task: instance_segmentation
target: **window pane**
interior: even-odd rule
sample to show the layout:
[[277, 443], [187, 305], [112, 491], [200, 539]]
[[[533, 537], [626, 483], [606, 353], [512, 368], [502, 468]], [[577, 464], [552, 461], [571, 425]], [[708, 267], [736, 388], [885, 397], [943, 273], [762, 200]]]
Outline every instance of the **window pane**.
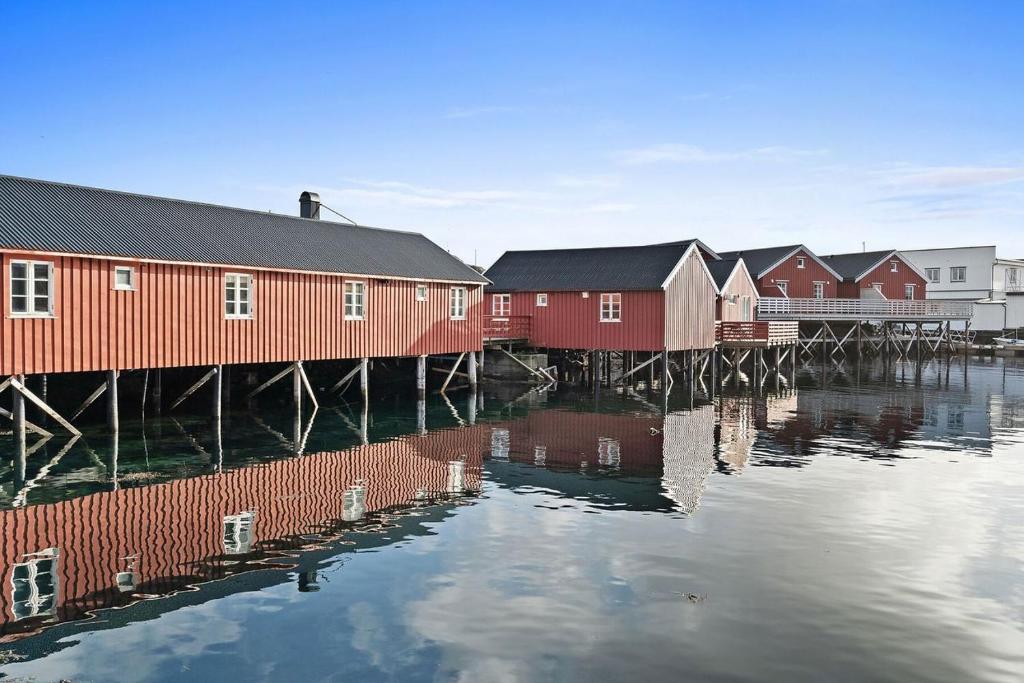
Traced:
[[23, 279], [16, 279], [12, 281], [12, 295], [17, 296], [23, 296], [27, 294], [27, 281]]
[[131, 270], [127, 268], [117, 268], [115, 271], [115, 284], [124, 287], [130, 287], [132, 283]]
[[34, 279], [34, 294], [38, 296], [48, 296], [49, 290], [49, 283], [47, 279]]
[[35, 263], [34, 266], [34, 275], [35, 279], [48, 279], [49, 273], [49, 265], [44, 263]]
[[34, 298], [34, 313], [49, 313], [49, 298], [45, 296], [40, 297], [38, 296]]
[[236, 310], [235, 306], [235, 302], [229, 298], [224, 305], [226, 306], [225, 311], [227, 315], [234, 315]]
[[23, 296], [12, 296], [11, 307], [13, 313], [27, 313], [27, 297]]
[[25, 263], [11, 263], [11, 277], [25, 279], [27, 276], [27, 268]]

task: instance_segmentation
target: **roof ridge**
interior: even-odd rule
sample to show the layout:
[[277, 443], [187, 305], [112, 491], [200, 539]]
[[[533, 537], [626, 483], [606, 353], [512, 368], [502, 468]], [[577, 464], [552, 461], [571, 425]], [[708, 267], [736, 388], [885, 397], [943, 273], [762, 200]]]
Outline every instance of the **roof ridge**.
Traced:
[[647, 245], [633, 245], [611, 246], [589, 247], [572, 247], [548, 249], [507, 250], [502, 254], [525, 253], [544, 253], [574, 251], [587, 251], [610, 250], [633, 249], [659, 249], [671, 247], [676, 247], [689, 246], [692, 242], [698, 241], [696, 238], [692, 240], [661, 244]]

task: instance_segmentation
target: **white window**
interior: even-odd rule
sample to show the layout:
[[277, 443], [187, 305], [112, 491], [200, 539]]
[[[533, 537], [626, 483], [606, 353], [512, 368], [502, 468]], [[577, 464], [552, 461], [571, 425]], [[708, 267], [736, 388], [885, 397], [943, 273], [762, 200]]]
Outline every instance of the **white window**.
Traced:
[[11, 261], [10, 268], [10, 311], [12, 316], [35, 317], [53, 315], [53, 266], [51, 262], [28, 261]]
[[602, 293], [600, 301], [601, 308], [600, 315], [601, 322], [617, 322], [621, 320], [621, 294], [617, 293]]
[[12, 575], [12, 597], [11, 608], [16, 621], [32, 617], [55, 615], [56, 611], [59, 583], [57, 567], [59, 552], [57, 548], [51, 548], [35, 554], [26, 562], [14, 564]]
[[806, 258], [802, 256], [800, 256], [796, 258], [797, 269], [804, 269], [806, 265]]
[[246, 511], [235, 515], [225, 515], [223, 526], [223, 533], [225, 553], [231, 555], [246, 554], [250, 552], [253, 544], [254, 536], [254, 512]]
[[898, 272], [898, 262], [896, 261], [891, 261], [890, 264], [890, 272], [894, 272], [892, 273]]
[[813, 283], [813, 298], [818, 299], [824, 299], [824, 282], [817, 281]]
[[464, 287], [452, 287], [450, 293], [450, 317], [454, 320], [463, 320], [466, 316], [466, 307], [467, 289]]
[[548, 304], [548, 294], [544, 293], [538, 293], [536, 296], [536, 307], [546, 307]]
[[914, 296], [915, 290], [915, 284], [905, 284], [904, 298], [908, 300], [912, 300], [916, 297]]
[[364, 282], [356, 281], [346, 281], [344, 284], [344, 318], [347, 320], [363, 320], [365, 316], [365, 308], [366, 286]]
[[252, 276], [247, 274], [227, 273], [225, 277], [225, 316], [230, 319], [245, 319], [252, 318]]
[[510, 315], [511, 306], [510, 305], [510, 294], [505, 293], [503, 294], [492, 294], [492, 315], [498, 317], [506, 317]]
[[416, 286], [416, 302], [426, 302], [428, 299], [428, 285], [419, 282]]
[[788, 281], [780, 280], [775, 283], [780, 292], [783, 297], [788, 297]]
[[114, 271], [114, 281], [113, 288], [116, 290], [135, 290], [135, 268], [128, 266], [115, 266]]
[[955, 267], [950, 267], [950, 282], [958, 283], [962, 283], [966, 281], [966, 267], [960, 266]]
[[589, 292], [585, 291], [581, 293], [582, 297], [582, 298], [586, 299], [589, 298]]
[[925, 270], [928, 281], [934, 283], [939, 283], [941, 275], [941, 268], [927, 268]]
[[742, 296], [742, 321], [752, 321], [752, 301], [750, 296]]

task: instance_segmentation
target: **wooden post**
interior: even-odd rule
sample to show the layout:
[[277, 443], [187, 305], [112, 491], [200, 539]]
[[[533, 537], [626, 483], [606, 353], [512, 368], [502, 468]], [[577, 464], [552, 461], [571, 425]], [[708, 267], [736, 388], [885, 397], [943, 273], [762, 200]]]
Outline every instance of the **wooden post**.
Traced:
[[[965, 324], [964, 337], [964, 356], [965, 360], [969, 357], [970, 351], [969, 333], [970, 329], [970, 320], [967, 320]], [[965, 382], [967, 372], [965, 366]]]
[[427, 356], [423, 355], [416, 358], [416, 383], [417, 395], [420, 400], [424, 399], [426, 394], [426, 366]]
[[301, 407], [302, 385], [302, 381], [299, 368], [300, 368], [300, 361], [296, 361], [292, 366], [293, 392], [293, 402], [297, 410]]
[[118, 372], [110, 369], [107, 373], [107, 395], [108, 399], [107, 406], [107, 415], [108, 429], [112, 432], [119, 432], [118, 391]]
[[470, 387], [476, 387], [477, 383], [477, 357], [476, 352], [470, 351], [467, 356], [467, 368], [468, 382]]
[[223, 383], [223, 365], [215, 365], [215, 374], [212, 378], [213, 383], [212, 402], [212, 416], [215, 421], [220, 422], [222, 411]]
[[364, 404], [368, 403], [369, 395], [369, 380], [368, 378], [369, 362], [368, 358], [361, 358], [360, 363], [360, 371], [359, 375], [360, 379], [360, 388], [362, 400]]
[[669, 386], [669, 381], [670, 369], [669, 364], [670, 362], [668, 349], [663, 352], [661, 368], [662, 369], [661, 384], [661, 391], [667, 395]]
[[[14, 438], [17, 464], [21, 469], [21, 479], [23, 482], [25, 473], [24, 469], [26, 457], [26, 434], [25, 403], [24, 396], [17, 389], [12, 386], [10, 390], [12, 397], [12, 415], [14, 426]], [[23, 382], [25, 377], [19, 374], [18, 379]], [[20, 485], [16, 485], [15, 489], [21, 489]]]
[[477, 409], [477, 393], [475, 389], [471, 389], [469, 392], [467, 402], [467, 423], [470, 425], [476, 425]]
[[152, 395], [154, 410], [157, 415], [160, 415], [162, 410], [162, 370], [158, 368], [155, 371]]
[[862, 323], [858, 320], [856, 324], [857, 340], [857, 347], [858, 363], [863, 356], [862, 341]]
[[647, 384], [647, 390], [648, 392], [652, 391], [655, 379], [655, 363], [653, 360], [656, 356], [656, 352], [652, 351], [650, 353], [650, 360], [653, 361], [649, 364], [649, 376]]
[[417, 400], [417, 432], [421, 435], [426, 434], [426, 401], [424, 397], [422, 397]]

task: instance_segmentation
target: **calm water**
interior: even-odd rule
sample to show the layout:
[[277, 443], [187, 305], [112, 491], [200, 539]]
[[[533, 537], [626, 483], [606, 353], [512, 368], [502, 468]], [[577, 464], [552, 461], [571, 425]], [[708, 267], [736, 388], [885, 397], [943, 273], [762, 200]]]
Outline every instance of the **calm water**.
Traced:
[[99, 430], [67, 448], [55, 439], [31, 455], [23, 472], [11, 461], [7, 436], [0, 466], [0, 610], [0, 675], [17, 680], [396, 680], [1019, 681], [1024, 679], [1024, 365], [998, 360], [938, 365], [800, 370], [796, 388], [760, 396], [735, 392], [660, 413], [658, 396], [535, 394], [431, 399], [421, 434], [414, 402], [322, 410], [296, 425], [289, 415], [233, 413], [218, 439], [206, 421], [193, 417], [129, 423], [115, 446]]

